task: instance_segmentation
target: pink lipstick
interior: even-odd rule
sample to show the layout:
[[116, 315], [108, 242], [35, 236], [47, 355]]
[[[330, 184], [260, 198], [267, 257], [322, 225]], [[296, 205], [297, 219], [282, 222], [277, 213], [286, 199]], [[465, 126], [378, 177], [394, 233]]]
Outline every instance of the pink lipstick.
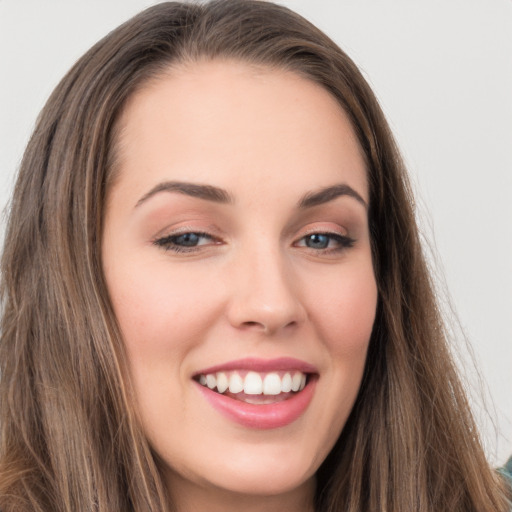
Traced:
[[318, 373], [314, 366], [294, 358], [283, 358], [268, 360], [251, 358], [234, 361], [204, 369], [194, 375], [198, 390], [213, 407], [229, 419], [249, 428], [262, 429], [269, 429], [283, 427], [297, 420], [307, 408], [314, 394]]

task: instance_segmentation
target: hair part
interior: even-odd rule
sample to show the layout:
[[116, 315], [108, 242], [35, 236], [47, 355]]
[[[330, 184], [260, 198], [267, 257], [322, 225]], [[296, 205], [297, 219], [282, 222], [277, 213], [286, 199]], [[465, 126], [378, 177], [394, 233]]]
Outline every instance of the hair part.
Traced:
[[1, 266], [2, 315], [0, 349], [0, 506], [3, 511], [61, 512], [131, 510], [167, 511], [172, 508], [158, 470], [158, 460], [148, 444], [138, 421], [121, 337], [108, 296], [101, 260], [102, 225], [108, 189], [115, 180], [120, 147], [118, 120], [128, 99], [146, 84], [177, 66], [210, 59], [230, 59], [275, 69], [291, 71], [322, 86], [335, 97], [351, 121], [367, 163], [370, 194], [369, 220], [379, 303], [360, 394], [338, 442], [318, 471], [316, 504], [319, 511], [405, 510], [434, 511], [506, 510], [504, 488], [486, 462], [467, 403], [452, 362], [414, 218], [411, 192], [397, 147], [374, 94], [351, 59], [312, 24], [285, 8], [261, 1], [221, 0], [205, 4], [166, 2], [147, 9], [106, 36], [78, 61], [49, 98], [23, 157], [13, 197]]

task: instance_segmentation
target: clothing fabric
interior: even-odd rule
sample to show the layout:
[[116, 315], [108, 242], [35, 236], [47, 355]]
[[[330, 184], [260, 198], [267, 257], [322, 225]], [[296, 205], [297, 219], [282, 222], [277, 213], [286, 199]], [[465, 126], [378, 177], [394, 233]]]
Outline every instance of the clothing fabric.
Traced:
[[[505, 478], [508, 482], [512, 493], [512, 456], [511, 456], [503, 467], [498, 469], [498, 470]], [[512, 508], [511, 507], [510, 512], [512, 512]]]
[[499, 468], [498, 470], [501, 474], [507, 478], [510, 483], [510, 484], [512, 488], [512, 456], [511, 456], [503, 468]]

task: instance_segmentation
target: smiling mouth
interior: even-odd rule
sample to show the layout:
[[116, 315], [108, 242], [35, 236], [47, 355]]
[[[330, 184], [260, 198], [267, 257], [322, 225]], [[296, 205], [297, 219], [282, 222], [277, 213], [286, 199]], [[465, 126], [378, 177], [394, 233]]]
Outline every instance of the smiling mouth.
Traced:
[[266, 372], [244, 371], [221, 371], [213, 373], [200, 374], [194, 378], [201, 385], [215, 392], [236, 400], [247, 403], [263, 405], [276, 403], [289, 399], [304, 389], [308, 382], [309, 374], [297, 370], [293, 371], [278, 371]]

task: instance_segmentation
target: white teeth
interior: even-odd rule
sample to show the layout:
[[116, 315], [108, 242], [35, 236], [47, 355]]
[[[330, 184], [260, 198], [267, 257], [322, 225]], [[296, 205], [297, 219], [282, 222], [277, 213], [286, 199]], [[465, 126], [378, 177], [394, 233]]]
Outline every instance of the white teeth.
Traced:
[[260, 373], [249, 371], [243, 379], [238, 371], [232, 372], [218, 372], [215, 374], [201, 374], [198, 379], [200, 384], [211, 389], [215, 389], [222, 394], [229, 390], [230, 393], [235, 394], [243, 392], [247, 395], [262, 395], [275, 396], [282, 393], [297, 392], [305, 388], [307, 378], [305, 374], [299, 371], [293, 373], [289, 372], [283, 374], [278, 372]]
[[299, 391], [302, 379], [302, 374], [299, 372], [295, 372], [292, 378], [292, 386], [291, 388], [293, 392]]
[[261, 376], [255, 372], [248, 372], [244, 380], [244, 393], [254, 395], [262, 394], [263, 390], [263, 385]]
[[263, 383], [263, 394], [268, 395], [278, 395], [282, 392], [281, 379], [277, 373], [270, 373], [265, 376]]
[[283, 377], [281, 383], [281, 391], [286, 393], [291, 391], [292, 387], [292, 379], [290, 374], [286, 373]]
[[229, 382], [227, 377], [225, 373], [223, 372], [218, 372], [217, 375], [217, 390], [219, 393], [223, 393], [227, 390], [229, 386]]
[[229, 392], [234, 394], [242, 392], [244, 388], [244, 383], [242, 379], [239, 374], [235, 372], [231, 376], [229, 380]]
[[215, 388], [217, 385], [217, 381], [215, 376], [211, 374], [207, 374], [209, 375], [206, 375], [206, 385], [211, 389]]

